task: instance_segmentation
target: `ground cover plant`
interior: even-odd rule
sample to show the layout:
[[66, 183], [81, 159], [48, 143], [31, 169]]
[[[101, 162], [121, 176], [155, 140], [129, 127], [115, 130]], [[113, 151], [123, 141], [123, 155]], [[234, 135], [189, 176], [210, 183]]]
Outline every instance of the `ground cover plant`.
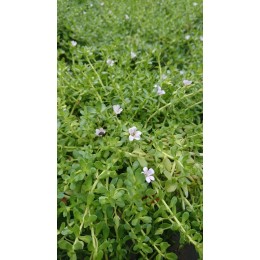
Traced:
[[[58, 110], [58, 248], [57, 259], [120, 259], [202, 259], [202, 63], [202, 3], [185, 0], [136, 0], [108, 1], [58, 0]], [[190, 248], [193, 255], [185, 255], [186, 248]]]

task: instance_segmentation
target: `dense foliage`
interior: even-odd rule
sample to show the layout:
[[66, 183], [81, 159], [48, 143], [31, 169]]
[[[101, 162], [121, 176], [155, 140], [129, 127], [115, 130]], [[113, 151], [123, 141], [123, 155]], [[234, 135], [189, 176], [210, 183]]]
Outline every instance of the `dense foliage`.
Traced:
[[[189, 244], [193, 245], [201, 260], [202, 257], [202, 11], [202, 4], [184, 0], [148, 0], [142, 1], [132, 0], [112, 1], [58, 0], [58, 259], [115, 259], [178, 259], [183, 246]], [[129, 129], [135, 126], [141, 133], [140, 138], [129, 141]], [[154, 179], [147, 183], [144, 166], [154, 170]], [[123, 110], [116, 114], [113, 105], [119, 105]]]

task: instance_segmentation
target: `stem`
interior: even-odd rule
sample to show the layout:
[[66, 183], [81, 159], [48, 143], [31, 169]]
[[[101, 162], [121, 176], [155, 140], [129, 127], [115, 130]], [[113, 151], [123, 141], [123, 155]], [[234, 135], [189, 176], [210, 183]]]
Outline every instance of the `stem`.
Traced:
[[163, 199], [161, 200], [165, 206], [167, 210], [170, 214], [174, 220], [180, 228], [182, 232], [188, 239], [196, 248], [198, 247], [197, 242], [192, 239], [187, 233], [183, 226], [178, 219], [173, 213], [166, 202]]
[[[165, 257], [163, 253], [160, 251], [158, 247], [149, 240], [149, 242], [156, 250], [162, 257]], [[146, 235], [142, 229], [141, 228], [141, 232], [145, 237]]]
[[87, 60], [92, 69], [97, 76], [100, 83], [105, 92], [106, 92], [105, 86], [104, 85], [98, 73], [90, 61], [88, 57], [87, 56]]
[[154, 112], [147, 120], [145, 124], [144, 128], [146, 128], [149, 121], [152, 117], [153, 117], [159, 112], [165, 108], [171, 105], [173, 103], [169, 103], [165, 105]]

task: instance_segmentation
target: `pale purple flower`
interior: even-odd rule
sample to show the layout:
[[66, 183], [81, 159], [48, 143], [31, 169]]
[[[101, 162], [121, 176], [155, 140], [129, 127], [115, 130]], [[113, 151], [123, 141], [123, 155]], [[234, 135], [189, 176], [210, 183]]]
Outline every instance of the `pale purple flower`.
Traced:
[[125, 18], [127, 20], [131, 19], [130, 18], [126, 13]]
[[72, 39], [71, 43], [74, 48], [77, 44], [77, 42], [73, 40]]
[[146, 182], [149, 183], [150, 183], [150, 182], [155, 180], [154, 176], [151, 176], [154, 174], [154, 170], [152, 168], [148, 169], [149, 168], [145, 167], [143, 168], [143, 172], [142, 172], [145, 176]]
[[137, 54], [136, 53], [131, 51], [131, 59], [132, 59], [136, 58]]
[[187, 79], [183, 80], [183, 84], [186, 86], [190, 85], [192, 82], [193, 81], [185, 80]]
[[156, 91], [158, 95], [162, 95], [165, 94], [165, 91], [163, 90], [162, 89], [158, 84], [155, 84], [154, 86], [156, 89]]
[[110, 59], [109, 59], [106, 61], [108, 66], [113, 66], [115, 62], [116, 61], [114, 61]]
[[121, 113], [123, 109], [119, 106], [121, 105], [113, 105], [113, 109], [114, 111], [117, 115]]
[[185, 38], [187, 40], [191, 39], [190, 38], [190, 35], [186, 35]]
[[101, 136], [105, 135], [106, 131], [102, 128], [96, 129], [96, 133], [95, 131], [96, 136]]
[[135, 139], [136, 140], [140, 140], [140, 135], [143, 134], [139, 131], [136, 130], [138, 129], [134, 126], [135, 127], [129, 128], [129, 135], [130, 133], [129, 138], [129, 140], [132, 141]]
[[182, 70], [180, 70], [180, 74], [183, 75], [185, 72]]

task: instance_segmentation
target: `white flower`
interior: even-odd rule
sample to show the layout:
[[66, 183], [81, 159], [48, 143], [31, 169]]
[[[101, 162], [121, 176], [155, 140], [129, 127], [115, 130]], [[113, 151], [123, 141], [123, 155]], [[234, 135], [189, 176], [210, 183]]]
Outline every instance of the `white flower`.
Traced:
[[105, 135], [106, 131], [102, 128], [98, 128], [100, 129], [96, 129], [96, 133], [94, 133], [98, 136], [101, 136]]
[[130, 18], [126, 13], [125, 18], [127, 20], [131, 19]]
[[77, 42], [73, 40], [74, 41], [71, 41], [72, 46], [74, 46], [74, 48], [77, 44]]
[[190, 35], [186, 35], [185, 38], [187, 40], [191, 39], [190, 38]]
[[104, 2], [101, 2], [100, 5], [103, 6], [104, 6]]
[[93, 7], [93, 3], [90, 3], [90, 7]]
[[186, 86], [190, 85], [192, 82], [192, 81], [187, 80], [183, 80], [183, 84]]
[[147, 183], [151, 183], [150, 182], [155, 180], [154, 176], [151, 176], [154, 174], [154, 170], [151, 168], [150, 167], [149, 171], [147, 167], [144, 167], [143, 170], [143, 172], [142, 172], [145, 176], [145, 178], [147, 182]]
[[185, 73], [182, 69], [180, 72], [181, 76], [182, 75]]
[[163, 74], [161, 76], [162, 81], [163, 79], [164, 81], [167, 77], [167, 75]]
[[200, 36], [200, 40], [203, 41], [203, 36]]
[[132, 59], [136, 58], [137, 54], [136, 53], [131, 51], [131, 59]]
[[84, 16], [86, 13], [84, 10], [83, 12]]
[[162, 95], [165, 94], [165, 91], [163, 90], [162, 89], [158, 84], [155, 84], [154, 87], [158, 89], [156, 89], [158, 95]]
[[121, 105], [113, 105], [113, 109], [116, 114], [120, 114], [122, 111], [123, 109], [119, 106]]
[[116, 61], [114, 61], [110, 59], [109, 59], [106, 61], [108, 66], [113, 66], [115, 62]]
[[197, 2], [193, 2], [193, 6], [197, 6], [199, 4]]
[[135, 139], [136, 140], [140, 140], [140, 135], [143, 134], [139, 131], [136, 130], [138, 129], [134, 126], [135, 127], [129, 128], [129, 135], [130, 133], [129, 138], [129, 140], [132, 141]]

